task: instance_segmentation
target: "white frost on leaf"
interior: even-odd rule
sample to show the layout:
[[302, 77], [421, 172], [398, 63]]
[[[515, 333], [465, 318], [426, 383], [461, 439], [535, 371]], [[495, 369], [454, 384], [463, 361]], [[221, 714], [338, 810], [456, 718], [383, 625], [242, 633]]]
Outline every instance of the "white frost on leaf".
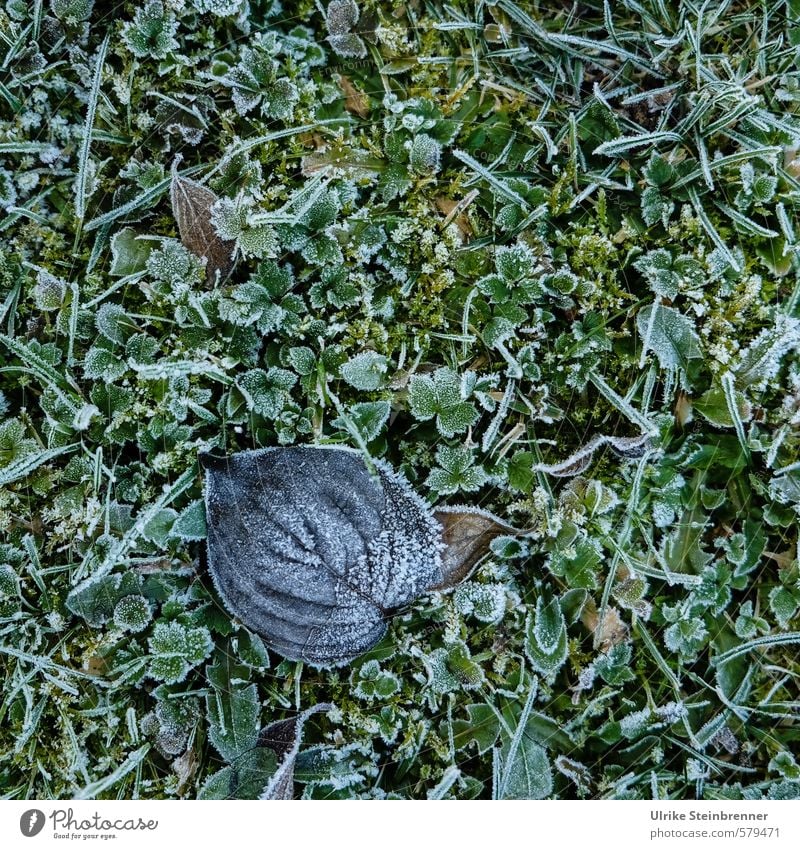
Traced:
[[735, 384], [738, 389], [762, 390], [776, 377], [784, 356], [800, 347], [800, 320], [782, 313], [777, 313], [774, 325], [763, 330], [739, 356], [732, 369], [735, 377]]
[[281, 655], [317, 666], [343, 665], [370, 648], [384, 635], [389, 611], [411, 602], [443, 579], [441, 529], [428, 505], [385, 463], [373, 460], [376, 475], [370, 471], [360, 453], [342, 448], [295, 447], [241, 452], [225, 459], [202, 458], [206, 469], [206, 499], [209, 570], [226, 607]]

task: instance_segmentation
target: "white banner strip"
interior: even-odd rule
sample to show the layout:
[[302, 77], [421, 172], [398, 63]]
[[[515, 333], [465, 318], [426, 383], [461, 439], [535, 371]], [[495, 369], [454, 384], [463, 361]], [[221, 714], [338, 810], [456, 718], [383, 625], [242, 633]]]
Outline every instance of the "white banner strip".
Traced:
[[478, 802], [323, 802], [57, 801], [7, 801], [0, 804], [0, 847], [30, 847], [89, 843], [152, 849], [271, 847], [318, 847], [322, 849], [422, 849], [428, 847], [463, 849], [482, 847], [497, 849], [552, 847], [559, 849], [610, 847], [614, 849], [699, 846], [800, 847], [800, 802], [614, 802], [608, 801]]

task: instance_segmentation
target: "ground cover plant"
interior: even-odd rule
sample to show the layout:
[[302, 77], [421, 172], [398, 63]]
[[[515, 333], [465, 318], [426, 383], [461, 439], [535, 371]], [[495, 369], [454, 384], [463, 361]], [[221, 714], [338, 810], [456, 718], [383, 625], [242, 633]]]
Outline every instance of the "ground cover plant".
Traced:
[[[800, 785], [800, 574], [797, 555], [800, 484], [800, 290], [796, 213], [800, 199], [800, 2], [740, 2], [437, 0], [142, 0], [3, 0], [0, 16], [0, 795], [6, 798], [701, 798], [796, 799]], [[451, 592], [429, 592], [397, 612], [380, 644], [348, 665], [326, 670], [280, 658], [224, 608], [208, 576], [201, 454], [311, 443], [348, 446], [392, 465], [429, 504], [481, 506], [523, 533], [498, 535], [475, 573]]]

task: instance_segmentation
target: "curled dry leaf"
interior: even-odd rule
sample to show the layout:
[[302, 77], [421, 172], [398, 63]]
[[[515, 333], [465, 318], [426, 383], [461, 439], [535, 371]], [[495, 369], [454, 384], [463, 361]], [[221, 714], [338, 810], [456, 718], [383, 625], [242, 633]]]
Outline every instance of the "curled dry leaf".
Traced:
[[556, 477], [570, 477], [583, 473], [591, 463], [595, 452], [605, 445], [609, 446], [620, 456], [627, 459], [639, 458], [650, 448], [652, 435], [647, 433], [632, 437], [620, 437], [601, 435], [596, 435], [587, 443], [564, 460], [555, 464], [537, 464], [532, 467], [532, 471], [541, 471]]
[[232, 269], [235, 245], [233, 241], [220, 239], [212, 225], [211, 216], [211, 208], [218, 199], [217, 195], [206, 187], [192, 180], [180, 176], [177, 172], [177, 158], [173, 164], [170, 195], [173, 214], [176, 220], [182, 243], [188, 250], [198, 256], [206, 259], [206, 274], [209, 282], [226, 280]]
[[433, 511], [386, 462], [366, 459], [357, 450], [329, 447], [298, 446], [241, 452], [225, 458], [202, 455], [199, 461], [206, 471], [205, 494], [208, 531], [208, 567], [215, 585], [228, 610], [261, 636], [278, 654], [322, 667], [344, 665], [376, 644], [384, 636], [391, 612], [410, 603], [427, 591], [452, 587], [469, 574], [497, 535], [514, 531], [487, 513], [470, 509]]
[[274, 722], [263, 728], [259, 735], [257, 746], [270, 749], [275, 753], [278, 764], [277, 770], [270, 779], [260, 798], [267, 800], [289, 800], [293, 799], [294, 768], [301, 741], [303, 728], [307, 719], [314, 714], [330, 710], [334, 706], [325, 702], [311, 707], [294, 717]]

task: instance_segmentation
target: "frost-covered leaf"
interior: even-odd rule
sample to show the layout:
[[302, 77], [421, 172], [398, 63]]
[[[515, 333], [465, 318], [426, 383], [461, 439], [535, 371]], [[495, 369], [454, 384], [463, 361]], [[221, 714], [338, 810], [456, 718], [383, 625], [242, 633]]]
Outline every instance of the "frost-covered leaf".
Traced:
[[218, 799], [257, 799], [277, 770], [277, 758], [272, 750], [264, 748], [254, 748], [242, 755], [236, 763], [225, 767], [208, 777], [198, 793], [198, 800]]
[[207, 534], [205, 514], [205, 506], [202, 500], [196, 500], [180, 513], [170, 528], [170, 535], [185, 541], [195, 541], [205, 539]]
[[594, 662], [593, 667], [596, 673], [608, 684], [615, 687], [636, 679], [630, 667], [632, 651], [630, 643], [624, 642], [611, 645], [606, 652], [600, 654]]
[[303, 346], [297, 346], [289, 349], [287, 353], [287, 357], [292, 368], [301, 376], [307, 376], [313, 373], [317, 365], [317, 359], [315, 354], [310, 348]]
[[411, 144], [409, 154], [409, 163], [412, 169], [420, 174], [428, 174], [439, 171], [442, 148], [440, 143], [426, 134], [422, 133], [415, 136]]
[[353, 692], [355, 696], [366, 701], [371, 701], [387, 699], [400, 690], [400, 678], [391, 671], [382, 669], [379, 661], [372, 659], [367, 661], [351, 673], [350, 681], [353, 688]]
[[648, 253], [633, 264], [643, 275], [655, 294], [674, 300], [678, 294], [680, 281], [678, 275], [672, 272], [672, 257], [668, 250], [658, 249]]
[[564, 755], [558, 755], [554, 761], [554, 765], [559, 772], [573, 782], [579, 795], [583, 798], [591, 791], [592, 783], [592, 777], [590, 769], [582, 763]]
[[34, 299], [38, 308], [44, 311], [56, 310], [62, 306], [68, 287], [67, 281], [44, 270], [38, 270], [37, 275], [37, 283], [33, 290]]
[[467, 720], [454, 720], [452, 725], [454, 742], [457, 749], [463, 749], [474, 743], [478, 754], [484, 754], [494, 746], [500, 732], [500, 724], [496, 714], [490, 705], [478, 703], [466, 704]]
[[95, 0], [50, 0], [50, 7], [54, 15], [60, 20], [73, 24], [88, 19], [91, 15]]
[[224, 281], [229, 275], [233, 265], [234, 242], [220, 237], [212, 222], [211, 209], [218, 200], [216, 194], [206, 187], [192, 180], [180, 176], [177, 172], [177, 159], [173, 166], [170, 194], [173, 213], [176, 220], [183, 245], [195, 255], [206, 259], [206, 276], [210, 283], [216, 280]]
[[780, 312], [776, 314], [774, 325], [763, 330], [740, 354], [732, 368], [737, 389], [761, 390], [776, 377], [784, 356], [800, 347], [800, 320]]
[[640, 204], [643, 219], [648, 227], [660, 223], [666, 228], [674, 208], [674, 202], [660, 192], [658, 188], [654, 186], [649, 186], [641, 193]]
[[290, 371], [277, 367], [273, 367], [266, 371], [259, 369], [254, 369], [246, 372], [237, 379], [237, 386], [244, 395], [248, 410], [255, 412], [268, 418], [274, 419], [279, 415], [289, 398], [289, 392], [297, 381], [297, 377]]
[[768, 766], [770, 771], [778, 772], [781, 776], [789, 781], [796, 783], [800, 783], [800, 766], [797, 762], [794, 755], [790, 751], [782, 750], [775, 755], [771, 760]]
[[389, 401], [360, 402], [351, 406], [345, 415], [341, 415], [332, 421], [333, 426], [351, 433], [354, 427], [358, 435], [365, 442], [370, 442], [376, 438], [383, 429], [390, 416], [391, 408]]
[[[731, 409], [722, 386], [715, 384], [701, 396], [693, 401], [693, 407], [714, 426], [722, 428], [733, 428], [735, 423], [731, 413]], [[734, 389], [733, 394], [740, 421], [747, 422], [752, 418], [752, 407], [743, 393]]]
[[460, 491], [469, 492], [475, 492], [488, 481], [488, 476], [483, 468], [475, 463], [475, 456], [473, 451], [462, 445], [451, 446], [441, 445], [437, 448], [436, 455], [438, 467], [431, 471], [426, 481], [426, 485], [440, 495], [452, 494]]
[[443, 580], [434, 588], [439, 589], [452, 588], [467, 578], [483, 558], [488, 554], [490, 543], [499, 536], [511, 533], [515, 533], [514, 529], [491, 514], [476, 508], [440, 507], [434, 513], [436, 519], [443, 529], [443, 539], [446, 547], [442, 554], [442, 566]]
[[700, 340], [690, 319], [675, 309], [655, 302], [648, 308], [644, 308], [638, 313], [636, 323], [644, 348], [655, 353], [662, 368], [680, 368], [685, 371], [689, 366], [689, 361], [702, 357]]
[[372, 351], [366, 351], [356, 355], [341, 366], [341, 375], [344, 380], [356, 389], [367, 391], [377, 390], [383, 385], [388, 364], [387, 357]]
[[226, 17], [234, 15], [240, 11], [243, 4], [243, 0], [191, 0], [192, 5], [200, 12], [208, 12], [221, 17]]
[[154, 513], [144, 525], [142, 531], [142, 537], [160, 547], [164, 547], [169, 536], [172, 527], [177, 517], [176, 511], [171, 508], [164, 508]]
[[252, 684], [244, 687], [231, 684], [224, 689], [214, 688], [206, 697], [206, 710], [209, 723], [209, 739], [222, 757], [230, 764], [256, 746], [260, 725], [259, 721], [260, 707], [256, 685]]
[[122, 30], [122, 39], [135, 57], [142, 59], [149, 57], [156, 59], [163, 59], [179, 45], [174, 36], [178, 28], [178, 23], [173, 12], [160, 0], [147, 0], [144, 4], [137, 8], [132, 21], [124, 24]]
[[123, 596], [116, 604], [113, 615], [114, 623], [117, 627], [130, 632], [137, 633], [145, 629], [149, 624], [152, 618], [152, 611], [149, 602], [142, 595], [132, 594]]
[[800, 590], [792, 591], [786, 587], [782, 586], [778, 586], [769, 592], [769, 602], [770, 608], [779, 624], [782, 629], [786, 629], [800, 606]]
[[132, 333], [136, 331], [136, 324], [130, 319], [122, 306], [118, 304], [106, 302], [98, 310], [95, 317], [95, 323], [98, 330], [105, 338], [114, 343], [124, 344]]
[[206, 473], [206, 506], [209, 540], [209, 566], [215, 585], [227, 607], [280, 654], [319, 666], [342, 665], [372, 647], [386, 632], [386, 612], [409, 602], [442, 580], [441, 529], [427, 506], [388, 465], [374, 460], [374, 474], [357, 451], [300, 446], [238, 453], [228, 458], [201, 457]]
[[71, 591], [66, 598], [66, 607], [73, 613], [82, 617], [93, 627], [99, 627], [112, 617], [117, 603], [126, 596], [140, 594], [141, 579], [133, 572], [119, 573], [90, 579]]
[[683, 618], [669, 626], [664, 630], [663, 638], [665, 646], [671, 651], [679, 654], [688, 659], [694, 658], [697, 654], [706, 644], [709, 634], [708, 630], [702, 618], [697, 616]]
[[450, 646], [436, 649], [423, 657], [428, 675], [428, 685], [434, 693], [441, 694], [457, 691], [479, 689], [485, 682], [485, 678], [482, 668], [475, 661], [465, 643], [459, 641]]
[[367, 49], [365, 43], [359, 36], [352, 32], [359, 19], [359, 10], [355, 0], [333, 0], [328, 5], [326, 13], [326, 23], [329, 35], [327, 41], [338, 55], [347, 58], [362, 58], [367, 55]]
[[87, 378], [104, 381], [110, 383], [119, 378], [128, 370], [126, 363], [109, 348], [104, 346], [109, 343], [95, 345], [87, 351], [83, 365], [84, 373]]
[[114, 276], [126, 276], [138, 273], [146, 268], [148, 258], [153, 249], [153, 242], [140, 238], [132, 227], [125, 227], [118, 231], [111, 239], [112, 262], [109, 273]]
[[505, 735], [502, 747], [495, 749], [496, 764], [495, 768], [496, 782], [494, 790], [494, 799], [544, 799], [553, 792], [553, 777], [549, 758], [545, 749], [536, 742], [536, 736], [528, 731], [528, 724], [532, 719], [531, 712], [537, 686], [535, 678], [512, 738]]
[[453, 595], [453, 601], [456, 608], [463, 616], [472, 616], [478, 621], [496, 625], [501, 621], [506, 611], [507, 592], [502, 584], [484, 584], [470, 581], [457, 586]]
[[190, 670], [202, 662], [210, 655], [213, 645], [210, 633], [205, 626], [189, 626], [174, 622], [157, 622], [148, 643], [150, 651], [149, 673], [153, 678], [169, 683], [177, 683], [183, 681]]
[[547, 602], [541, 594], [537, 599], [536, 610], [527, 622], [525, 649], [534, 669], [548, 678], [553, 678], [566, 660], [568, 652], [567, 642], [566, 623], [557, 598], [552, 598]]

